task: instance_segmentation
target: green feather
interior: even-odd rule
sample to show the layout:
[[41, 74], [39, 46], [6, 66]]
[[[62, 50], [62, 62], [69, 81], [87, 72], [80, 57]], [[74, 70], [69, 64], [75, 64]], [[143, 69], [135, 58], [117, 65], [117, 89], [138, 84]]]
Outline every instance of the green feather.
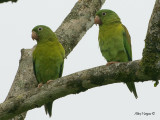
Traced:
[[[104, 58], [109, 62], [125, 62], [132, 61], [132, 57], [131, 42], [130, 36], [127, 29], [126, 28], [121, 22], [120, 19], [116, 13], [110, 10], [105, 9], [103, 10], [99, 10], [96, 14], [100, 19], [101, 20], [101, 24], [99, 24], [99, 44], [101, 52]], [[129, 82], [126, 82], [127, 86], [131, 92], [133, 92], [136, 98], [138, 97], [136, 91], [135, 85], [133, 81]]]
[[123, 40], [125, 50], [128, 57], [128, 60], [131, 61], [132, 61], [132, 56], [131, 43], [131, 39], [129, 33], [127, 29], [124, 25], [122, 25], [124, 29], [123, 36], [123, 38], [124, 42]]
[[[63, 67], [64, 61], [65, 53], [64, 49], [58, 40], [58, 39], [55, 34], [51, 29], [45, 26], [41, 25], [37, 26], [31, 31], [37, 32], [36, 33], [36, 34], [38, 37], [37, 41], [37, 45], [34, 51], [33, 52], [33, 67], [36, 78], [38, 83], [42, 83], [44, 84], [49, 80], [53, 80], [58, 78], [62, 76]], [[52, 114], [52, 105], [53, 101], [50, 102], [45, 104], [45, 110], [49, 115], [50, 117]], [[38, 29], [42, 28], [41, 29], [41, 30]]]

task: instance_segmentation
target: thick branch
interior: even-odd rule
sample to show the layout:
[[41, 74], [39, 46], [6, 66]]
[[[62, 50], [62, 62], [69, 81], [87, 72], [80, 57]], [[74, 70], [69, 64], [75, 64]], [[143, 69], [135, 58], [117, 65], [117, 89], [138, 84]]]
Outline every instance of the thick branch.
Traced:
[[160, 71], [159, 67], [158, 67], [160, 63], [159, 64], [160, 58], [160, 0], [156, 0], [156, 1], [151, 17], [149, 24], [149, 25], [145, 41], [145, 48], [143, 52], [143, 56], [141, 65], [143, 66], [143, 69], [142, 69], [144, 72], [152, 77], [152, 79], [157, 80], [158, 80], [158, 79], [160, 75]]
[[59, 39], [66, 51], [66, 56], [70, 53], [80, 40], [85, 34], [88, 30], [89, 29], [91, 28], [94, 23], [94, 19], [96, 11], [98, 11], [101, 7], [105, 0], [84, 0], [80, 2], [77, 2], [63, 22], [60, 26], [56, 31], [56, 35], [57, 35]]
[[132, 81], [131, 80], [138, 82], [141, 81], [141, 82], [151, 80], [151, 78], [141, 72], [140, 64], [139, 66], [140, 61], [132, 61], [134, 62], [124, 63], [119, 63], [111, 65], [107, 67], [106, 66], [106, 65], [86, 70], [69, 75], [62, 78], [60, 78], [52, 82], [48, 85], [44, 85], [41, 89], [37, 88], [31, 90], [27, 92], [24, 92], [17, 96], [8, 100], [1, 104], [0, 105], [0, 120], [4, 120], [12, 117], [16, 115], [34, 108], [42, 106], [45, 102], [47, 102], [52, 101], [61, 97], [63, 97], [70, 94], [75, 94], [80, 92], [85, 91], [90, 88], [91, 88], [104, 85], [122, 82]]
[[[65, 19], [59, 28], [57, 29], [56, 33], [60, 41], [64, 47], [66, 52], [66, 56], [70, 53], [77, 44], [81, 38], [82, 38], [89, 28], [91, 28], [94, 22], [94, 18], [96, 11], [100, 9], [105, 0], [83, 0], [85, 1], [77, 2], [74, 7]], [[32, 52], [34, 48], [32, 49], [30, 49], [22, 50], [22, 54], [17, 73], [11, 88], [8, 95], [6, 99], [7, 100], [16, 96], [23, 92], [25, 92], [36, 87], [37, 85], [37, 83], [35, 77], [33, 73], [32, 56]], [[25, 115], [25, 114], [21, 115], [16, 118], [13, 119], [16, 120], [24, 119]]]

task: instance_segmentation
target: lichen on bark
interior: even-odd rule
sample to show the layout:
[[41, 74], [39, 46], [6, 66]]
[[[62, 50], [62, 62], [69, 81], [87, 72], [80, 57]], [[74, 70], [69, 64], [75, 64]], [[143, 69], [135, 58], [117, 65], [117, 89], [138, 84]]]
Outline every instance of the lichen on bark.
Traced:
[[160, 3], [159, 5], [160, 1], [160, 0], [156, 0], [156, 1], [151, 17], [149, 24], [149, 25], [145, 41], [145, 47], [143, 51], [143, 57], [141, 62], [142, 70], [143, 72], [149, 76], [151, 76], [153, 80], [158, 80], [158, 78], [160, 74], [160, 69], [158, 68], [157, 67], [158, 62], [159, 64], [160, 58]]

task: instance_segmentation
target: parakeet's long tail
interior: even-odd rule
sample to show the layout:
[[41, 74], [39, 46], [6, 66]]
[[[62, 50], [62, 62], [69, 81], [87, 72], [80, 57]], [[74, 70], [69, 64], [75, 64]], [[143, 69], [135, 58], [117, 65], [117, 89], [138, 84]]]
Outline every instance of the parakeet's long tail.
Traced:
[[49, 114], [50, 118], [52, 115], [52, 107], [53, 101], [48, 103], [47, 103], [44, 105], [46, 114]]
[[127, 82], [127, 84], [126, 82], [127, 86], [131, 92], [133, 92], [134, 95], [137, 100], [138, 97], [135, 86], [134, 82]]

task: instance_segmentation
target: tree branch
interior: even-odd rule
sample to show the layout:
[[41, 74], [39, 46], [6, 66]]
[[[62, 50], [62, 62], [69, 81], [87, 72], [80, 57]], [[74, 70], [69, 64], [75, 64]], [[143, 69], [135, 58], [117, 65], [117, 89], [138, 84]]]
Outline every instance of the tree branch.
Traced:
[[143, 56], [141, 65], [144, 67], [142, 69], [144, 73], [150, 75], [152, 79], [157, 80], [159, 79], [160, 73], [159, 64], [160, 64], [159, 60], [160, 62], [160, 0], [156, 0], [155, 4], [151, 17], [149, 24], [149, 25], [145, 41], [145, 49], [143, 51]]
[[106, 65], [86, 70], [69, 75], [58, 79], [52, 82], [48, 85], [46, 84], [41, 87], [43, 88], [36, 88], [29, 91], [28, 92], [24, 92], [20, 94], [15, 97], [8, 100], [1, 104], [0, 105], [0, 119], [3, 120], [10, 118], [16, 115], [24, 112], [34, 108], [42, 106], [44, 103], [55, 100], [61, 97], [63, 97], [70, 94], [75, 94], [80, 92], [85, 91], [90, 88], [93, 88], [99, 86], [105, 85], [122, 82], [127, 82], [133, 80], [136, 82], [140, 82], [151, 80], [151, 78], [142, 72], [141, 73], [140, 61], [132, 61], [134, 62], [124, 63], [117, 63], [106, 67]]
[[97, 10], [98, 11], [101, 7], [102, 5], [105, 1], [106, 0], [84, 0], [80, 2], [77, 2], [63, 22], [60, 26], [56, 31], [56, 35], [57, 35], [60, 41], [65, 49], [66, 53], [66, 56], [70, 53], [77, 44], [82, 38], [88, 30], [89, 29], [93, 26], [94, 22], [94, 18]]
[[[85, 1], [77, 2], [71, 11], [65, 19], [61, 25], [56, 31], [56, 33], [60, 41], [64, 47], [66, 52], [66, 56], [70, 53], [77, 44], [81, 38], [82, 38], [89, 28], [91, 28], [94, 22], [94, 18], [96, 11], [100, 9], [105, 0], [83, 0]], [[19, 67], [13, 83], [11, 88], [5, 101], [9, 100], [9, 99], [13, 98], [21, 93], [25, 92], [34, 88], [37, 87], [37, 82], [33, 73], [32, 54], [32, 52], [34, 48], [30, 49], [22, 49], [22, 52], [21, 50], [22, 55], [19, 63]], [[12, 120], [24, 120], [26, 113], [19, 115], [13, 119], [12, 117]]]

